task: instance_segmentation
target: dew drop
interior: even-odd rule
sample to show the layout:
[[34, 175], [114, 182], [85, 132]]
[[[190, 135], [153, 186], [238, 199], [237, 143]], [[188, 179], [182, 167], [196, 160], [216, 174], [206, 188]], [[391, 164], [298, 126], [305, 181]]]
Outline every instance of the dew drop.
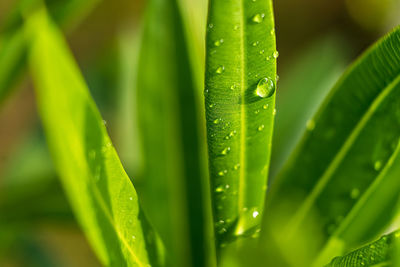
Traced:
[[276, 115], [277, 111], [275, 108], [273, 111], [273, 115]]
[[237, 88], [236, 84], [233, 84], [230, 88], [231, 90], [235, 90]]
[[209, 108], [213, 108], [214, 106], [214, 104], [209, 104], [209, 106], [208, 104]]
[[226, 155], [230, 152], [231, 148], [229, 147], [225, 147], [227, 148], [223, 149], [221, 153], [222, 155]]
[[134, 197], [129, 197], [129, 201], [130, 199], [132, 202], [133, 198]]
[[258, 131], [262, 131], [263, 130], [265, 126], [263, 124], [258, 127]]
[[224, 188], [222, 186], [218, 186], [215, 190], [215, 192], [219, 193], [224, 191]]
[[263, 20], [265, 16], [265, 14], [261, 13], [263, 14], [257, 14], [253, 16], [252, 21], [255, 23], [261, 23]]
[[309, 131], [313, 131], [315, 127], [315, 121], [311, 119], [307, 121], [306, 126], [307, 130]]
[[266, 105], [263, 105], [263, 108], [264, 110], [268, 109], [269, 105], [268, 104], [264, 104]]
[[279, 56], [279, 53], [280, 52], [276, 51], [273, 53], [273, 56], [276, 60]]
[[258, 83], [257, 85], [256, 92], [255, 92], [259, 97], [264, 98], [272, 96], [275, 91], [275, 85], [272, 79], [268, 78], [262, 78]]
[[267, 61], [271, 60], [272, 57], [271, 56], [267, 56], [266, 59]]
[[374, 168], [377, 172], [378, 171], [380, 170], [382, 166], [382, 162], [378, 160], [378, 162], [377, 160], [374, 164]]
[[218, 39], [220, 40], [216, 40], [214, 43], [214, 45], [218, 47], [222, 44], [223, 44], [224, 40], [225, 39]]
[[260, 50], [259, 53], [261, 55], [265, 53], [265, 50]]
[[239, 163], [235, 165], [234, 166], [234, 170], [238, 170], [240, 168], [240, 164]]
[[214, 26], [211, 22], [208, 26], [209, 29], [212, 29]]
[[220, 176], [224, 176], [227, 172], [227, 170], [223, 170], [223, 171], [218, 172], [219, 177]]
[[258, 46], [259, 42], [260, 41], [255, 41], [257, 42], [254, 42], [253, 41], [252, 46], [256, 47], [254, 46]]
[[275, 28], [272, 28], [270, 32], [270, 35], [274, 35], [275, 33]]
[[212, 122], [215, 124], [218, 124], [220, 121], [220, 119], [216, 119]]
[[225, 68], [225, 67], [221, 65], [222, 66], [220, 66], [216, 69], [216, 73], [218, 74], [222, 74], [224, 72]]
[[239, 25], [235, 25], [234, 28], [235, 31], [239, 29]]
[[260, 110], [257, 110], [253, 113], [257, 115], [258, 113], [259, 115]]
[[259, 213], [256, 209], [255, 212], [254, 210], [252, 214], [253, 218], [255, 218], [259, 216]]
[[105, 125], [107, 125], [107, 121], [106, 120], [102, 120], [102, 123]]
[[135, 240], [137, 238], [133, 235], [132, 234], [132, 239]]

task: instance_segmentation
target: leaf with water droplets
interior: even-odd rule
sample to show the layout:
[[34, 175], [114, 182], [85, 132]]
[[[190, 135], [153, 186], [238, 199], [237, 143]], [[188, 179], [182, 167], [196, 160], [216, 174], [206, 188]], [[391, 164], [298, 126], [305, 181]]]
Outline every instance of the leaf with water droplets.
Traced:
[[[85, 83], [61, 34], [43, 8], [27, 18], [25, 29], [31, 45], [29, 52], [30, 66], [34, 82], [38, 106], [46, 136], [55, 165], [75, 214], [94, 250], [97, 254], [102, 264], [106, 266], [138, 266], [159, 265], [159, 257], [154, 253], [159, 252], [157, 238], [143, 215], [136, 192], [129, 178], [125, 172], [107, 133], [106, 128]], [[133, 241], [132, 236], [137, 237]]]
[[371, 266], [399, 266], [393, 264], [393, 259], [394, 261], [396, 254], [397, 244], [400, 240], [400, 231], [399, 231], [383, 236], [378, 240], [370, 244], [366, 245], [343, 256], [339, 256], [335, 258], [327, 265], [324, 267], [348, 267]]
[[[239, 237], [251, 237], [258, 232], [263, 211], [263, 206], [268, 173], [275, 102], [276, 81], [276, 58], [272, 57], [276, 50], [275, 39], [275, 33], [271, 34], [274, 24], [272, 10], [272, 1], [268, 0], [250, 1], [235, 1], [211, 0], [209, 8], [208, 23], [214, 25], [212, 29], [207, 31], [206, 75], [205, 86], [209, 91], [205, 96], [206, 106], [213, 104], [215, 108], [206, 110], [207, 124], [210, 174], [213, 198], [214, 222], [225, 221], [225, 225], [215, 224], [215, 229], [217, 245], [225, 247]], [[230, 189], [218, 193], [216, 189], [222, 184], [230, 184]], [[223, 44], [216, 48], [214, 42], [221, 39], [225, 40]], [[271, 55], [271, 60], [265, 60], [266, 55]]]
[[[346, 71], [327, 97], [319, 110], [308, 125], [304, 136], [273, 184], [267, 201], [268, 219], [264, 238], [273, 239], [273, 234], [285, 232], [287, 243], [297, 238], [307, 225], [314, 224], [307, 234], [321, 237], [318, 239], [308, 240], [316, 249], [311, 253], [309, 260], [315, 260], [315, 265], [319, 266], [337, 254], [341, 253], [350, 247], [358, 246], [381, 232], [384, 226], [393, 218], [400, 191], [400, 158], [399, 153], [400, 119], [399, 115], [400, 99], [400, 28], [397, 28], [372, 47]], [[278, 218], [277, 214], [283, 215], [281, 206], [285, 206], [285, 216]]]

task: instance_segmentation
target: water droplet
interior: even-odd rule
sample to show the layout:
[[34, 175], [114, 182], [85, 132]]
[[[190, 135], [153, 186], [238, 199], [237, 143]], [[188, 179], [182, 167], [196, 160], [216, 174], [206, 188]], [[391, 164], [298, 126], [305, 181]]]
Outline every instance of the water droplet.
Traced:
[[222, 155], [226, 155], [230, 152], [231, 148], [229, 147], [225, 147], [227, 148], [223, 149], [221, 153]]
[[235, 90], [237, 88], [236, 84], [233, 84], [230, 88], [231, 90]]
[[265, 50], [260, 50], [259, 53], [261, 55], [265, 53]]
[[222, 186], [218, 186], [215, 190], [215, 192], [219, 193], [224, 191], [224, 188]]
[[211, 22], [208, 26], [209, 29], [212, 29], [214, 26]]
[[215, 124], [218, 124], [220, 121], [220, 119], [216, 119], [212, 122]]
[[261, 23], [263, 20], [265, 16], [265, 14], [261, 13], [263, 14], [257, 14], [253, 16], [252, 21], [255, 23]]
[[218, 172], [219, 177], [220, 176], [224, 176], [227, 172], [227, 170], [223, 170], [223, 171]]
[[382, 162], [378, 160], [378, 162], [377, 160], [374, 164], [374, 168], [377, 172], [378, 171], [380, 170], [382, 166]]
[[258, 113], [259, 115], [260, 110], [257, 110], [253, 113], [257, 115]]
[[278, 75], [276, 75], [276, 82], [278, 82], [280, 78], [280, 76]]
[[360, 190], [358, 188], [354, 188], [350, 193], [350, 197], [353, 199], [357, 199], [358, 198], [360, 194]]
[[214, 106], [214, 104], [209, 104], [209, 108], [213, 108]]
[[273, 115], [276, 115], [277, 112], [276, 107], [273, 111]]
[[256, 209], [255, 212], [254, 210], [252, 214], [253, 218], [255, 218], [259, 216], [259, 213]]
[[234, 28], [235, 31], [239, 29], [239, 25], [235, 25]]
[[306, 126], [307, 130], [310, 131], [314, 130], [315, 126], [315, 121], [311, 119], [307, 121]]
[[258, 96], [263, 98], [272, 96], [275, 91], [275, 85], [272, 79], [268, 78], [261, 78], [263, 79], [259, 80], [258, 85], [257, 83], [256, 93]]
[[370, 247], [370, 249], [375, 249], [375, 245], [371, 244]]
[[271, 60], [272, 57], [271, 56], [267, 56], [266, 59], [267, 61]]
[[130, 199], [132, 202], [133, 198], [134, 197], [129, 197], [129, 201]]
[[225, 39], [221, 39], [216, 41], [215, 40], [214, 45], [218, 47], [222, 44], [223, 44], [224, 40]]
[[133, 235], [132, 234], [132, 239], [135, 240], [137, 238]]
[[107, 125], [107, 121], [106, 120], [102, 120], [102, 123], [105, 125]]
[[263, 124], [258, 127], [258, 131], [262, 131], [263, 130], [265, 126]]
[[270, 32], [271, 35], [274, 35], [275, 33], [275, 28], [272, 28]]
[[220, 66], [216, 69], [216, 73], [219, 74], [223, 73], [225, 69], [225, 67], [224, 66]]
[[273, 56], [276, 60], [279, 56], [279, 53], [280, 52], [276, 51], [273, 53]]
[[263, 105], [263, 109], [266, 109], [264, 110], [268, 109], [269, 105], [268, 104], [264, 104], [266, 105]]
[[256, 47], [254, 46], [258, 46], [259, 42], [260, 41], [255, 41], [257, 42], [254, 42], [253, 41], [252, 46]]

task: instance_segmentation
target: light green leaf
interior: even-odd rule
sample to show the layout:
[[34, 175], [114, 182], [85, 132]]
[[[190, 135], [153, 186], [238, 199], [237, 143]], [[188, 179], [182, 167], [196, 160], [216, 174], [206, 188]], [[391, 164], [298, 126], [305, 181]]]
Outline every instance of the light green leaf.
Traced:
[[222, 246], [227, 242], [240, 236], [258, 234], [267, 183], [274, 116], [276, 80], [276, 59], [278, 55], [275, 46], [275, 35], [272, 4], [271, 0], [247, 1], [236, 1], [210, 0], [207, 31], [205, 94], [209, 159], [215, 229], [217, 236], [217, 245]]
[[208, 188], [204, 174], [207, 168], [202, 168], [199, 132], [198, 109], [196, 98], [196, 82], [193, 76], [188, 47], [180, 11], [177, 0], [153, 0], [149, 3], [145, 19], [141, 45], [137, 79], [137, 101], [139, 126], [143, 157], [143, 186], [141, 190], [144, 208], [162, 237], [168, 252], [168, 265], [175, 266], [213, 266], [213, 256], [210, 247], [212, 221], [211, 216], [207, 216], [206, 195]]
[[400, 232], [394, 232], [394, 233], [381, 237], [380, 239], [368, 245], [362, 247], [344, 256], [334, 258], [330, 264], [326, 265], [326, 267], [356, 267], [360, 266], [371, 267], [377, 267], [392, 266], [393, 254], [396, 247], [396, 244], [400, 238]]
[[[400, 180], [395, 178], [399, 171], [395, 163], [399, 160], [397, 155], [400, 132], [400, 31], [399, 27], [371, 48], [347, 70], [325, 100], [321, 108], [309, 123], [306, 133], [273, 185], [267, 200], [267, 207], [266, 234], [282, 243], [288, 244], [299, 240], [299, 236], [307, 230], [307, 236], [313, 236], [313, 240], [307, 240], [308, 244], [312, 243], [312, 249], [307, 249], [310, 255], [320, 255], [315, 263], [325, 263], [326, 260], [378, 235], [384, 226], [393, 218], [398, 200], [400, 187]], [[283, 253], [290, 257], [290, 249], [282, 247]], [[284, 232], [285, 238], [279, 237]], [[325, 247], [321, 254], [320, 247]]]
[[27, 34], [31, 43], [30, 54], [30, 67], [34, 80], [38, 106], [53, 160], [73, 209], [82, 227], [100, 260], [105, 266], [138, 266], [157, 265], [156, 249], [157, 239], [155, 235], [151, 230], [140, 208], [138, 198], [131, 182], [121, 164], [97, 109], [61, 34], [49, 20], [45, 11], [41, 10], [29, 17], [26, 23]]

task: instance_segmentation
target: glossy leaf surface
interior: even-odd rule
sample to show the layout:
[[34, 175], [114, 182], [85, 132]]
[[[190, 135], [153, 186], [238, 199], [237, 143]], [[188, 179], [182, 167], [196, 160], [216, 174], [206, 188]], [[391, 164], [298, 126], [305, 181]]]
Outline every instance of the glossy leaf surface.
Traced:
[[107, 266], [145, 266], [158, 264], [155, 250], [157, 239], [149, 227], [140, 208], [138, 198], [131, 182], [124, 170], [109, 137], [100, 115], [90, 95], [83, 79], [58, 29], [50, 22], [46, 12], [42, 10], [28, 18], [26, 28], [31, 43], [30, 56], [30, 67], [34, 80], [38, 106], [53, 160], [76, 216], [101, 262]]
[[396, 243], [400, 238], [400, 232], [396, 232], [391, 234], [383, 236], [378, 240], [370, 244], [360, 248], [344, 256], [340, 257], [336, 257], [330, 264], [326, 265], [326, 267], [342, 267], [373, 266], [378, 266], [382, 267], [387, 266], [393, 266], [393, 257], [396, 247]]
[[273, 17], [272, 2], [268, 0], [252, 1], [235, 1], [211, 0], [209, 6], [206, 48], [206, 62], [205, 95], [210, 174], [215, 228], [217, 239], [217, 245], [221, 246], [239, 236], [256, 234], [259, 229], [260, 220], [263, 209], [264, 197], [266, 189], [273, 127], [276, 83], [276, 59], [278, 55], [275, 46], [275, 34]]
[[[375, 237], [392, 218], [394, 214], [400, 188], [400, 181], [394, 178], [398, 173], [396, 165], [400, 132], [400, 30], [396, 29], [372, 47], [348, 69], [332, 90], [315, 116], [308, 124], [306, 133], [273, 185], [267, 201], [266, 234], [276, 235], [273, 239], [278, 240], [278, 233], [286, 232], [284, 239], [289, 243], [308, 228], [307, 235], [313, 234], [314, 249], [310, 254], [314, 256], [318, 255], [316, 265], [361, 243]], [[382, 188], [390, 188], [387, 192]], [[320, 247], [324, 247], [321, 254]]]

